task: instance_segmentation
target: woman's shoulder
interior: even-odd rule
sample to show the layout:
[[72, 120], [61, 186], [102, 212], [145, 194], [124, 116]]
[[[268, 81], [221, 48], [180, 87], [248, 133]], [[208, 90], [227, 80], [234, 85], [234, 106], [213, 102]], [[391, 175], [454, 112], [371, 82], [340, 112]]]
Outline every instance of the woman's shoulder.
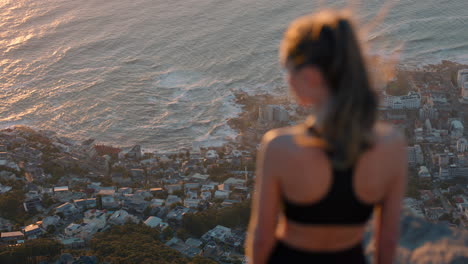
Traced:
[[293, 135], [297, 133], [297, 129], [296, 126], [287, 126], [289, 127], [284, 127], [272, 129], [268, 131], [263, 135], [262, 140], [262, 144], [266, 145], [270, 145], [287, 144], [293, 136]]
[[292, 155], [292, 154], [302, 150], [304, 148], [310, 149], [315, 147], [318, 149], [324, 148], [324, 141], [311, 135], [308, 131], [306, 125], [301, 123], [293, 126], [282, 127], [273, 129], [264, 134], [261, 145], [268, 148], [269, 150], [274, 151], [278, 153], [278, 155]]

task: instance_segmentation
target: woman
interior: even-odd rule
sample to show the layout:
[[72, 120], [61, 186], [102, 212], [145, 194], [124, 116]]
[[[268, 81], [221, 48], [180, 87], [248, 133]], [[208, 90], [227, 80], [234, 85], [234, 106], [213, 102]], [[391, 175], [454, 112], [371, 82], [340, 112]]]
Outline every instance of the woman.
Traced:
[[362, 55], [350, 19], [343, 14], [331, 11], [323, 11], [317, 14], [302, 17], [293, 22], [286, 32], [281, 45], [280, 59], [287, 72], [289, 86], [300, 105], [313, 107], [316, 111], [303, 124], [269, 131], [263, 137], [257, 158], [256, 185], [246, 247], [248, 261], [252, 264], [275, 263], [366, 263], [362, 246], [363, 235], [366, 223], [374, 211], [376, 251], [374, 261], [379, 264], [392, 263], [398, 238], [399, 216], [406, 180], [406, 147], [404, 137], [388, 124], [377, 122], [377, 98], [371, 87]]

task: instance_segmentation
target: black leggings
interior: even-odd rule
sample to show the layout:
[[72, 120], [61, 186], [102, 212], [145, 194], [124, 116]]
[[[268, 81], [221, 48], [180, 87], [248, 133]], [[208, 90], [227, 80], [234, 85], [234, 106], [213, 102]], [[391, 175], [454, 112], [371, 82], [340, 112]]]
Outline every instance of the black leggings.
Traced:
[[366, 264], [367, 262], [365, 257], [362, 242], [348, 249], [330, 252], [314, 251], [308, 251], [292, 247], [281, 241], [277, 241], [268, 259], [267, 263], [272, 264], [289, 263], [287, 264], [324, 263], [331, 264], [335, 263], [358, 264]]

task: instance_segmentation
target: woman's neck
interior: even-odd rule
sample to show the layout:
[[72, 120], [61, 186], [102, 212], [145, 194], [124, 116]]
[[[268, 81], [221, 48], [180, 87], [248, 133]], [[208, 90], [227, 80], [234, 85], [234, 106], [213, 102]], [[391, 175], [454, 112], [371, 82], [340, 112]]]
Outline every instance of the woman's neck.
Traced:
[[312, 106], [312, 114], [310, 114], [307, 118], [305, 122], [308, 127], [310, 126], [314, 126], [318, 131], [321, 131], [325, 120], [330, 108], [330, 103], [327, 102], [320, 105], [316, 105]]

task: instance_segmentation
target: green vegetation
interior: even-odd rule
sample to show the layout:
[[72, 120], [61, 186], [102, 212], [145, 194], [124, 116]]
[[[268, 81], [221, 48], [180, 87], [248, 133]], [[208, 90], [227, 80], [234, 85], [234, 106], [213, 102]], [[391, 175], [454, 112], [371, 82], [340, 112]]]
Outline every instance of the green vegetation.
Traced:
[[177, 251], [161, 243], [160, 239], [160, 233], [157, 229], [153, 229], [142, 224], [127, 224], [122, 226], [115, 226], [108, 231], [98, 234], [91, 240], [90, 245], [91, 251], [87, 253], [100, 257], [100, 261], [123, 264], [130, 263], [160, 264], [171, 263], [175, 263], [210, 264], [215, 262], [198, 256], [192, 259], [184, 256]]
[[4, 264], [29, 263], [37, 263], [41, 260], [52, 260], [56, 258], [61, 253], [62, 245], [57, 240], [40, 238], [33, 240], [28, 240], [23, 244], [15, 246], [0, 246], [0, 263]]
[[217, 225], [220, 225], [232, 228], [239, 227], [246, 227], [248, 223], [250, 216], [250, 199], [243, 202], [229, 207], [218, 209], [220, 208], [211, 208], [207, 210], [195, 213], [187, 214], [184, 215], [182, 223], [182, 227], [190, 234], [195, 237], [199, 237]]
[[405, 76], [399, 75], [396, 80], [391, 82], [387, 85], [386, 92], [387, 94], [395, 96], [400, 96], [408, 94], [410, 85], [408, 80]]
[[4, 194], [0, 195], [0, 217], [8, 219], [20, 224], [24, 225], [24, 223], [29, 216], [25, 211], [22, 203], [24, 200], [24, 192], [21, 190], [16, 190], [14, 189]]

